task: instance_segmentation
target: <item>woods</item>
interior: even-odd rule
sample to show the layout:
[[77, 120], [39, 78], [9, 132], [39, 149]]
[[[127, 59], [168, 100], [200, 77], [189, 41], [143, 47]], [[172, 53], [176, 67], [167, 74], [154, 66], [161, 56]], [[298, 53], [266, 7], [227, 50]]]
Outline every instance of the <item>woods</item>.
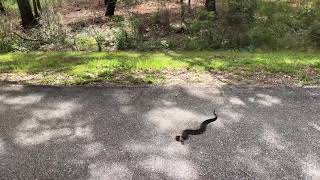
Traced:
[[[242, 49], [250, 51], [258, 49], [273, 49], [277, 50], [286, 49], [318, 49], [320, 45], [319, 40], [320, 35], [319, 26], [320, 9], [318, 0], [304, 1], [285, 1], [229, 0], [225, 1], [219, 0], [206, 0], [144, 1], [106, 0], [102, 2], [85, 0], [81, 2], [72, 2], [65, 0], [59, 2], [35, 0], [16, 0], [17, 3], [1, 0], [0, 6], [2, 26], [0, 30], [2, 42], [0, 51], [17, 50], [44, 50], [48, 49], [63, 50], [83, 50], [98, 51], [121, 50], [161, 50], [174, 49], [190, 50], [199, 49], [203, 50], [216, 49]], [[20, 32], [12, 29], [19, 29], [20, 24], [25, 29]], [[9, 12], [6, 16], [3, 12]]]

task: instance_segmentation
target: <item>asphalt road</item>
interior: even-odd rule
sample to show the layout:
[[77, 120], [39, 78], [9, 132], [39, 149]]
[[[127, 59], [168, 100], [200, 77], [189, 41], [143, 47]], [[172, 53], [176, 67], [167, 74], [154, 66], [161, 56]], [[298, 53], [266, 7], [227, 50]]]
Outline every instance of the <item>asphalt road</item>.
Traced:
[[[304, 179], [320, 179], [320, 88], [244, 87], [131, 87], [73, 88], [32, 87], [5, 85], [0, 87], [0, 179], [139, 179]], [[212, 117], [213, 108], [217, 108], [218, 120], [208, 125], [207, 131], [201, 135], [192, 137], [182, 145], [174, 139], [183, 129], [198, 127], [201, 122]]]

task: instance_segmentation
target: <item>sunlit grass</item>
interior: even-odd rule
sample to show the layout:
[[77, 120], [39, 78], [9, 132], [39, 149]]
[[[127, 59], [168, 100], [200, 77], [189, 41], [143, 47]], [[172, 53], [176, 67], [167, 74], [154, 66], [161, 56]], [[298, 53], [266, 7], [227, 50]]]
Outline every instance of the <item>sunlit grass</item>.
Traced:
[[304, 81], [310, 79], [310, 75], [305, 73], [305, 70], [310, 68], [319, 74], [320, 70], [320, 53], [314, 53], [272, 52], [274, 53], [259, 52], [255, 53], [216, 51], [218, 52], [198, 51], [177, 51], [173, 52], [112, 52], [108, 53], [84, 52], [43, 52], [21, 53], [14, 53], [0, 54], [0, 75], [4, 73], [13, 73], [18, 75], [29, 74], [46, 74], [42, 81], [44, 84], [57, 84], [57, 79], [65, 84], [84, 83], [99, 80], [111, 80], [120, 74], [123, 77], [129, 77], [130, 81], [136, 81], [132, 74], [140, 74], [141, 80], [153, 83], [159, 82], [153, 72], [161, 73], [163, 71], [171, 71], [184, 70], [206, 72], [219, 71], [236, 73], [240, 71], [246, 74], [253, 74], [257, 72], [269, 74], [275, 74], [280, 73], [300, 77]]

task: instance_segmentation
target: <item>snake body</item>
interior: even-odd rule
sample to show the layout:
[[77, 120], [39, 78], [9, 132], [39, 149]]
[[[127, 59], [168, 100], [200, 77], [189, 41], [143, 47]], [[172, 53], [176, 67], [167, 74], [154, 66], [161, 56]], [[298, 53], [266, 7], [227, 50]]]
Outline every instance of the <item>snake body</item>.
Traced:
[[175, 139], [183, 144], [185, 143], [183, 142], [189, 138], [189, 135], [198, 135], [203, 134], [206, 130], [208, 124], [217, 120], [218, 118], [218, 116], [216, 114], [214, 109], [213, 113], [215, 117], [214, 117], [210, 119], [208, 119], [202, 122], [199, 129], [187, 129], [183, 130], [183, 131], [181, 136], [176, 136], [176, 138]]

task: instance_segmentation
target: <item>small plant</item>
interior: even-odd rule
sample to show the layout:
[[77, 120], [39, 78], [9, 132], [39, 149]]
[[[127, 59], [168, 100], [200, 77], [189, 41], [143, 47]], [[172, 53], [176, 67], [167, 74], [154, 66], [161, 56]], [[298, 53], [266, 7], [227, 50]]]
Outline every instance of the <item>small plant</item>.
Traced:
[[75, 43], [75, 46], [77, 50], [86, 50], [93, 51], [95, 50], [97, 46], [97, 42], [96, 39], [89, 34], [87, 33], [81, 33], [77, 34], [74, 38], [76, 39], [74, 39]]
[[126, 31], [123, 29], [119, 27], [118, 28], [114, 28], [112, 29], [113, 35], [113, 39], [112, 39], [114, 47], [117, 49], [121, 50], [126, 49], [129, 45], [129, 39], [127, 31]]
[[106, 27], [98, 27], [100, 28], [93, 26], [88, 26], [90, 27], [86, 29], [86, 32], [94, 39], [96, 43], [97, 51], [101, 52], [104, 48], [105, 49], [107, 44], [109, 44], [109, 40], [108, 38], [110, 33], [110, 29]]
[[0, 18], [0, 52], [9, 52], [14, 50], [14, 44], [15, 40], [10, 31], [10, 23], [9, 19], [4, 16]]

